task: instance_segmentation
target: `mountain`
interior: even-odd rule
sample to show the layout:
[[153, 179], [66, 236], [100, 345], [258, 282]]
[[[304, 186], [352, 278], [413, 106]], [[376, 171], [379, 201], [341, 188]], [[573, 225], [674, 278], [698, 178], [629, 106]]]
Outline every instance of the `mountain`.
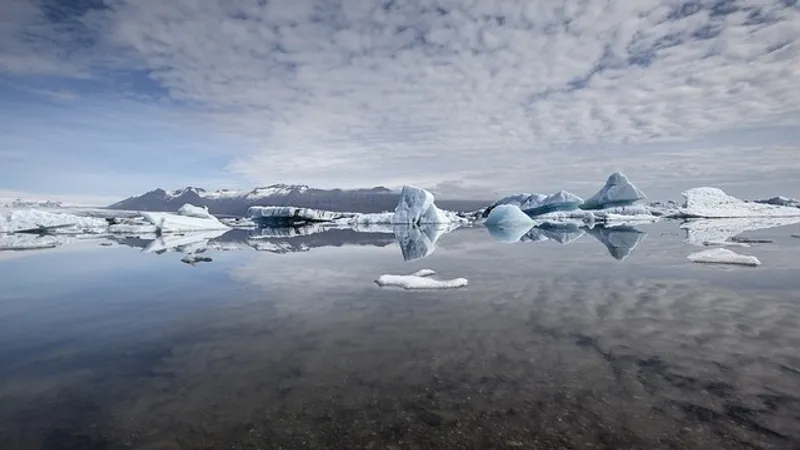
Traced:
[[[157, 189], [138, 196], [130, 197], [109, 206], [109, 209], [148, 211], [175, 211], [184, 204], [188, 203], [199, 206], [207, 206], [212, 214], [243, 216], [250, 206], [291, 206], [345, 212], [373, 213], [394, 210], [400, 198], [400, 194], [384, 187], [351, 190], [333, 189], [329, 190], [312, 188], [305, 185], [274, 184], [269, 186], [256, 188], [250, 191], [228, 190], [208, 191], [202, 188], [192, 187], [169, 191]], [[437, 200], [437, 205], [445, 209], [460, 211], [470, 211], [483, 207], [486, 203], [481, 201]]]

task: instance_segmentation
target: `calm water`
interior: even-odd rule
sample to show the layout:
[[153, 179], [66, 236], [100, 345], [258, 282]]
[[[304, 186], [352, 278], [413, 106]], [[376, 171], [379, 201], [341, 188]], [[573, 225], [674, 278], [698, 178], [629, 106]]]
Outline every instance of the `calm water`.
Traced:
[[[685, 232], [670, 222], [610, 233], [551, 232], [549, 241], [507, 244], [494, 240], [485, 228], [463, 229], [441, 236], [429, 257], [406, 263], [427, 250], [421, 236], [406, 236], [401, 250], [392, 234], [337, 231], [307, 236], [252, 240], [247, 231], [234, 231], [213, 241], [231, 251], [207, 251], [213, 262], [184, 265], [181, 253], [143, 253], [150, 241], [129, 238], [104, 247], [95, 239], [49, 251], [0, 255], [0, 449], [338, 449], [663, 448], [707, 449], [800, 448], [800, 242], [798, 225], [745, 233], [775, 241], [735, 251], [760, 257], [764, 265], [755, 269], [691, 264], [685, 256], [701, 249], [684, 243]], [[423, 268], [435, 269], [441, 278], [468, 277], [470, 285], [460, 290], [414, 292], [378, 287], [373, 281], [383, 273], [404, 274]]]

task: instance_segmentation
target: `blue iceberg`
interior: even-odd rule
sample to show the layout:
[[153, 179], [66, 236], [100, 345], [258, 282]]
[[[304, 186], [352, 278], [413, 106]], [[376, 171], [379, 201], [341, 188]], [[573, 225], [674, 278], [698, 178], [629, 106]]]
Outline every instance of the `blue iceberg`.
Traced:
[[645, 194], [632, 184], [625, 175], [620, 172], [616, 172], [611, 174], [603, 187], [594, 195], [585, 201], [581, 207], [586, 210], [601, 209], [618, 206], [627, 206], [646, 198]]
[[527, 202], [522, 209], [528, 216], [536, 216], [553, 212], [571, 211], [576, 210], [583, 204], [583, 200], [578, 196], [566, 191], [560, 191], [560, 192], [541, 198], [536, 203], [532, 199]]

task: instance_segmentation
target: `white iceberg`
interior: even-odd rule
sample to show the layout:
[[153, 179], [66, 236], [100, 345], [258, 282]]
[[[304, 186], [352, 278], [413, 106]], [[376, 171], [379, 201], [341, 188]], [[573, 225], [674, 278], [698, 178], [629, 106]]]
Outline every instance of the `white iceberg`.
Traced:
[[687, 221], [679, 226], [687, 232], [685, 243], [698, 246], [719, 245], [738, 246], [742, 247], [748, 245], [731, 241], [734, 237], [746, 232], [785, 226], [800, 223], [800, 217], [781, 217], [769, 218], [758, 217], [754, 218], [716, 219], [699, 219]]
[[748, 202], [739, 199], [728, 195], [718, 188], [701, 187], [688, 190], [682, 194], [685, 198], [685, 204], [679, 211], [684, 217], [701, 218], [736, 218], [759, 217], [800, 217], [800, 208]]
[[459, 278], [448, 280], [437, 280], [429, 277], [435, 275], [435, 271], [428, 269], [423, 269], [411, 275], [397, 275], [385, 274], [380, 276], [375, 282], [382, 287], [399, 287], [410, 290], [417, 289], [448, 289], [464, 287], [468, 285], [468, 280], [465, 278]]
[[421, 224], [446, 224], [451, 222], [450, 218], [434, 204], [434, 195], [423, 189], [411, 186], [404, 186], [401, 192], [400, 199], [393, 216], [393, 223], [398, 224], [420, 225]]
[[0, 232], [10, 233], [49, 228], [46, 233], [53, 234], [72, 234], [101, 233], [105, 231], [108, 225], [107, 221], [100, 218], [79, 216], [74, 214], [50, 212], [33, 209], [26, 209], [22, 210], [13, 210], [0, 213]]
[[202, 218], [186, 216], [176, 214], [159, 212], [144, 212], [142, 215], [146, 221], [156, 227], [157, 232], [162, 233], [172, 233], [205, 230], [228, 230], [229, 227], [220, 222], [216, 217]]
[[725, 264], [753, 266], [757, 266], [761, 264], [760, 260], [753, 256], [741, 255], [724, 248], [715, 248], [688, 255], [687, 258], [692, 261], [698, 263]]
[[598, 192], [583, 203], [582, 208], [587, 209], [603, 209], [615, 206], [620, 206], [631, 205], [635, 202], [646, 198], [643, 192], [631, 183], [625, 175], [620, 172], [615, 172], [609, 176], [605, 184]]
[[187, 203], [177, 210], [177, 214], [188, 217], [205, 218], [203, 219], [214, 218], [209, 212], [207, 207], [201, 207], [192, 205]]

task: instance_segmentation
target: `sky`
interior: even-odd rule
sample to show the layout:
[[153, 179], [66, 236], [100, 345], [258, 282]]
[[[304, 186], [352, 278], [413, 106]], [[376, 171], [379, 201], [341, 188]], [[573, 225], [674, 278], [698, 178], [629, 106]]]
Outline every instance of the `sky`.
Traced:
[[781, 194], [800, 197], [800, 10], [797, 0], [585, 0], [581, 1], [507, 0], [2, 0], [0, 12], [0, 196], [27, 196], [99, 201], [122, 198], [160, 187], [250, 188], [276, 183], [297, 183], [326, 188], [420, 185], [448, 197], [489, 198], [516, 192], [550, 192], [563, 189], [590, 196], [613, 170], [622, 170], [652, 198], [677, 198], [685, 188], [713, 184], [745, 198]]

